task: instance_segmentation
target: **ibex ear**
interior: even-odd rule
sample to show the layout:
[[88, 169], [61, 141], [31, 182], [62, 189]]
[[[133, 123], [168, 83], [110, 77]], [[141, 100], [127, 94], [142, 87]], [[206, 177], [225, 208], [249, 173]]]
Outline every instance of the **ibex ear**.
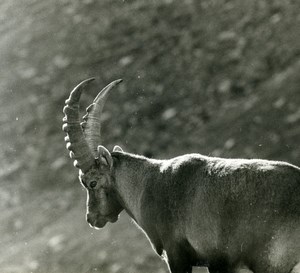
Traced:
[[123, 152], [123, 150], [120, 146], [116, 145], [115, 147], [114, 145], [113, 152]]
[[100, 164], [106, 166], [110, 169], [112, 168], [113, 162], [110, 152], [103, 146], [101, 145], [100, 144], [97, 148], [98, 154], [98, 158], [100, 162]]

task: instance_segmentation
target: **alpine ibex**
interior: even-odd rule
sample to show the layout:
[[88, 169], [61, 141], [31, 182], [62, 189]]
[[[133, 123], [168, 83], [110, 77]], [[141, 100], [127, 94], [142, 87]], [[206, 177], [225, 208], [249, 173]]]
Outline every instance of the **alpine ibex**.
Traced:
[[166, 160], [156, 160], [125, 152], [117, 145], [111, 153], [101, 144], [101, 126], [100, 117], [104, 103], [110, 90], [122, 80], [114, 81], [103, 89], [88, 108], [81, 124], [79, 116], [79, 102], [82, 91], [93, 79], [89, 79], [82, 82], [72, 91], [64, 109], [65, 115], [63, 129], [67, 134], [65, 140], [70, 151], [70, 157], [75, 159], [74, 165], [79, 168], [79, 179], [87, 191], [87, 221], [92, 227], [101, 228], [108, 222], [116, 222], [122, 209], [144, 230], [157, 254], [164, 257], [172, 273], [192, 273], [192, 266], [208, 266], [210, 273], [223, 272], [238, 272], [242, 266], [256, 273], [300, 273], [300, 168], [287, 163], [263, 160], [227, 159], [204, 156], [200, 154], [189, 154]]

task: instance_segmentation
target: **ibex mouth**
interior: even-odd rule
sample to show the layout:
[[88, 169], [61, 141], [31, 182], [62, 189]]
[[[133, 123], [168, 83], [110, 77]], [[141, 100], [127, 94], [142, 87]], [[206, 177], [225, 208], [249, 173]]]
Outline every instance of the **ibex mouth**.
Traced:
[[87, 221], [89, 223], [90, 227], [97, 229], [103, 228], [106, 224], [108, 222], [113, 223], [117, 221], [119, 217], [119, 215], [112, 214], [108, 214], [108, 215], [97, 217], [98, 218], [92, 219], [88, 218]]
[[89, 222], [90, 227], [97, 229], [100, 229], [104, 227], [108, 221], [104, 219], [98, 220], [100, 219], [97, 219], [91, 223]]

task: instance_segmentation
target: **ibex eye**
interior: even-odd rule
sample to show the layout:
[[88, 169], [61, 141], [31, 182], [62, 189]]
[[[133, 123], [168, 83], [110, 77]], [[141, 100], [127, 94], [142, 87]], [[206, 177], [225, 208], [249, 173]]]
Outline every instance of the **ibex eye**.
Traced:
[[95, 188], [97, 184], [97, 181], [91, 181], [90, 183], [90, 187], [93, 188]]

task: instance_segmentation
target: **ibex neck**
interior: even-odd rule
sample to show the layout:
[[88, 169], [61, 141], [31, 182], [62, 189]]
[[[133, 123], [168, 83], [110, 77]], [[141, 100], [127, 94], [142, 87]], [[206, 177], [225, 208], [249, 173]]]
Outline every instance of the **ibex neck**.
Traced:
[[140, 210], [141, 206], [140, 201], [147, 184], [147, 183], [151, 183], [153, 176], [158, 173], [161, 162], [160, 160], [154, 160], [146, 158], [145, 157], [127, 153], [121, 153], [117, 152], [112, 154], [113, 156], [115, 167], [114, 166], [115, 188], [117, 193], [120, 199], [121, 204], [129, 215], [139, 224], [141, 217], [141, 212]]

